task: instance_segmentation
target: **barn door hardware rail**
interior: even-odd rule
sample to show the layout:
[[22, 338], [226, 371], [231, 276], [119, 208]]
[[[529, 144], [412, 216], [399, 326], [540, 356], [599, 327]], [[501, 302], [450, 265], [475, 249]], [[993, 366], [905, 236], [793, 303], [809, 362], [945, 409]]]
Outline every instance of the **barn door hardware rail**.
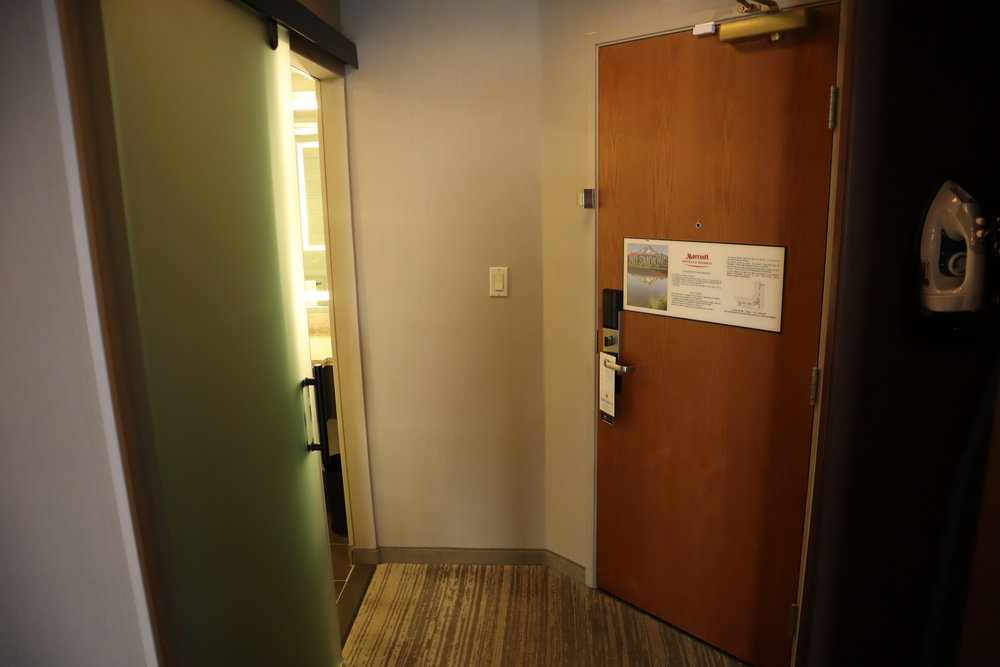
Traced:
[[261, 14], [268, 22], [268, 37], [272, 47], [276, 49], [277, 41], [276, 25], [282, 25], [291, 32], [310, 42], [327, 54], [339, 61], [354, 68], [358, 67], [357, 47], [354, 43], [310, 10], [294, 0], [241, 0], [243, 4]]

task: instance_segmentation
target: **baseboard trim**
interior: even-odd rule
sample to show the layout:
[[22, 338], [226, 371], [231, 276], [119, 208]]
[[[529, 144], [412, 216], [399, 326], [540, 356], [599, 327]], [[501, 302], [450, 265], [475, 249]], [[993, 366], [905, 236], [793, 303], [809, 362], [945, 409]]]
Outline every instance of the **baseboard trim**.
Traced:
[[381, 547], [374, 549], [352, 549], [352, 562], [373, 565], [384, 563], [455, 564], [522, 565], [542, 565], [580, 582], [585, 584], [585, 567], [548, 550], [532, 549], [495, 549]]
[[544, 561], [542, 564], [560, 573], [581, 583], [586, 584], [586, 571], [585, 567], [560, 555], [545, 549], [542, 553]]

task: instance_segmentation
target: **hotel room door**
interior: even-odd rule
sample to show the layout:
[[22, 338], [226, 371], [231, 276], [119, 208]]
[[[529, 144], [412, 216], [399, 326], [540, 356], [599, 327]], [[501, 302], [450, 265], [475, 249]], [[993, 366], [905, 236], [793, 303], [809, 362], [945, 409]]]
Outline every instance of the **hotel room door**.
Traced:
[[[599, 107], [598, 288], [623, 289], [624, 237], [785, 247], [782, 313], [778, 332], [673, 317], [633, 311], [622, 312], [620, 362], [636, 368], [622, 377], [614, 424], [598, 423], [597, 586], [754, 665], [788, 665], [791, 645], [790, 616], [797, 595], [814, 408], [810, 404], [810, 378], [818, 359], [832, 143], [828, 120], [830, 87], [836, 80], [839, 7], [834, 5], [811, 10], [811, 26], [780, 37], [733, 44], [684, 32], [601, 47], [599, 53]], [[671, 256], [665, 283], [669, 300], [682, 275], [680, 257]]]

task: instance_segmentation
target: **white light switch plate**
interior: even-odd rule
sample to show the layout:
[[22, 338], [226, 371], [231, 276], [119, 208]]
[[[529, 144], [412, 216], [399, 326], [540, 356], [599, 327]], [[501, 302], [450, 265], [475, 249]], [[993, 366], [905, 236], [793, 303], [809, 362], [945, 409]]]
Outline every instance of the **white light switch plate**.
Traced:
[[508, 267], [490, 267], [489, 277], [489, 297], [504, 297], [508, 296]]

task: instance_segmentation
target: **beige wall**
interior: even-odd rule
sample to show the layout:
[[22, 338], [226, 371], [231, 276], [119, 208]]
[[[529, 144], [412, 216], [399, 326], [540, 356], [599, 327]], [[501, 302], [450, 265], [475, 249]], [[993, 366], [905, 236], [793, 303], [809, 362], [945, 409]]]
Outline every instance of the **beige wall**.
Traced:
[[[402, 547], [540, 547], [544, 546], [539, 159], [540, 108], [538, 8], [535, 0], [397, 2], [389, 0], [349, 0], [341, 3], [344, 33], [358, 44], [361, 67], [347, 78], [362, 346], [376, 526], [380, 545]], [[488, 298], [489, 266], [510, 267], [510, 298]]]
[[0, 665], [156, 665], [156, 658], [131, 522], [98, 321], [96, 295], [92, 278], [55, 5], [51, 0], [10, 3], [0, 33], [0, 103], [3, 108], [0, 139], [0, 307], [4, 316], [0, 332], [0, 633]]

